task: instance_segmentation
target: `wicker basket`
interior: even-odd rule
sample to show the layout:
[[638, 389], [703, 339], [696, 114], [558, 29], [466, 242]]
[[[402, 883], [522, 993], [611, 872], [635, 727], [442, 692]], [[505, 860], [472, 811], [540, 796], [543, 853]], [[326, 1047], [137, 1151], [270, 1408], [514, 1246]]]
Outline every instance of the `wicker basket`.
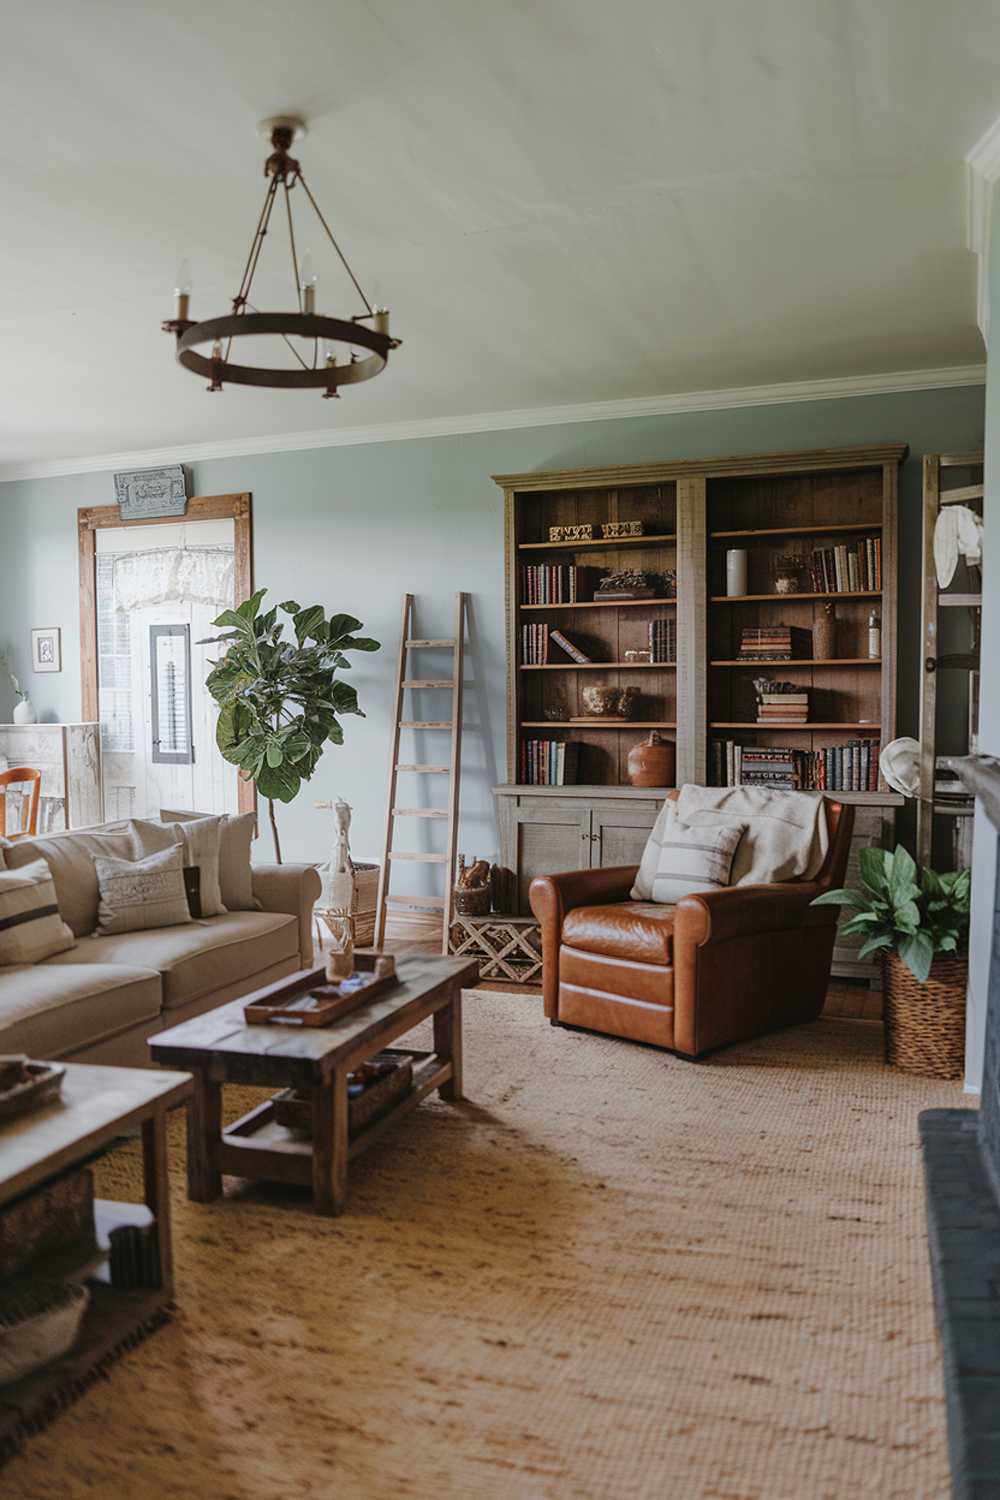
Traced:
[[927, 981], [921, 984], [895, 952], [883, 954], [884, 1029], [886, 1062], [903, 1070], [924, 1076], [956, 1080], [964, 1075], [966, 994], [968, 973], [968, 958], [936, 958]]
[[354, 862], [355, 885], [353, 906], [354, 932], [353, 942], [356, 947], [370, 946], [374, 943], [377, 899], [380, 869], [379, 864]]
[[464, 916], [486, 916], [490, 914], [491, 906], [491, 891], [489, 885], [478, 887], [464, 887], [456, 885], [453, 889], [453, 909], [455, 913]]

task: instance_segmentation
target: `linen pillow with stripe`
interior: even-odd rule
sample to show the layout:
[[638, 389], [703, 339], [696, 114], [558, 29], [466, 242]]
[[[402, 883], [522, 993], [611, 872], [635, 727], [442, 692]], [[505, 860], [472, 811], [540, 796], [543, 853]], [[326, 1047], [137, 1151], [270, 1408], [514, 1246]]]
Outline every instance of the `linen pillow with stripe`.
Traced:
[[633, 899], [651, 900], [665, 904], [675, 904], [688, 895], [720, 889], [729, 885], [733, 860], [738, 846], [747, 828], [747, 824], [731, 824], [723, 826], [700, 826], [683, 824], [675, 817], [668, 820], [658, 836], [659, 823], [651, 832], [646, 853], [651, 849], [656, 861], [642, 861], [650, 878], [649, 895], [636, 896], [637, 883], [632, 892]]
[[184, 879], [182, 846], [178, 844], [137, 861], [97, 857], [94, 862], [99, 886], [99, 934], [123, 933], [177, 925], [191, 921]]
[[73, 947], [75, 940], [72, 931], [60, 917], [53, 878], [46, 860], [40, 859], [17, 870], [0, 869], [0, 966], [32, 964]]

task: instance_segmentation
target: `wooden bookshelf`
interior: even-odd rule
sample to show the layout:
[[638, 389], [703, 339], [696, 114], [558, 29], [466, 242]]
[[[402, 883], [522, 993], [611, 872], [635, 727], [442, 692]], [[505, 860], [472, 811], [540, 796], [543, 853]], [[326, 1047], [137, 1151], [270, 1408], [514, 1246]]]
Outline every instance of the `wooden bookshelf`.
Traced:
[[[712, 741], [728, 736], [750, 748], [771, 745], [813, 750], [861, 738], [887, 742], [895, 736], [897, 476], [906, 445], [884, 445], [497, 476], [505, 500], [508, 676], [508, 785], [497, 789], [503, 863], [516, 872], [523, 905], [531, 875], [557, 869], [637, 862], [663, 795], [628, 785], [627, 753], [655, 728], [677, 742], [677, 782], [709, 783]], [[597, 574], [628, 568], [676, 574], [676, 598], [528, 604], [522, 586], [523, 567], [547, 563], [585, 567]], [[880, 541], [882, 589], [823, 593], [803, 585], [793, 595], [775, 592], [774, 561], [779, 553], [803, 554], [864, 538]], [[785, 623], [811, 633], [827, 603], [833, 603], [839, 627], [834, 658], [743, 661], [739, 654], [741, 627]], [[576, 786], [523, 786], [519, 777], [524, 739], [574, 740], [580, 748]], [[902, 800], [880, 783], [879, 790], [842, 793], [857, 809], [850, 879], [856, 879], [856, 850], [866, 844], [892, 845], [894, 812]], [[754, 676], [789, 681], [811, 693], [806, 723], [758, 724]], [[593, 684], [639, 688], [638, 706], [622, 722], [583, 722], [582, 690]], [[592, 659], [576, 664], [552, 643], [548, 662], [522, 662], [522, 626], [551, 622]], [[550, 542], [548, 527], [620, 520], [642, 521], [642, 537]], [[627, 663], [625, 651], [648, 648], [651, 620], [676, 619], [676, 663]], [[745, 546], [749, 560], [747, 594], [735, 598], [726, 594], [726, 550]], [[873, 965], [856, 961], [857, 944], [839, 938], [834, 971], [871, 977]], [[881, 616], [882, 644], [878, 658], [867, 656], [867, 619], [873, 606]]]

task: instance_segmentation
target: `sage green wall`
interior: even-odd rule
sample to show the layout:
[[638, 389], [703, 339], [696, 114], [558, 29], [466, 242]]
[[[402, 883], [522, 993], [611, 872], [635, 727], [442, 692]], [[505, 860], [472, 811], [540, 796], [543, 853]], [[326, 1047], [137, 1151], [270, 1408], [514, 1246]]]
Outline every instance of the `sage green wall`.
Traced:
[[[896, 441], [911, 445], [901, 488], [902, 603], [900, 713], [902, 730], [915, 728], [919, 576], [920, 455], [925, 451], [976, 447], [983, 441], [983, 388], [965, 388], [546, 427], [218, 460], [193, 465], [195, 494], [249, 491], [253, 494], [256, 583], [268, 586], [272, 602], [290, 597], [356, 613], [386, 649], [359, 661], [354, 679], [368, 718], [347, 721], [347, 745], [327, 753], [309, 790], [282, 813], [286, 858], [318, 858], [325, 850], [328, 826], [311, 809], [314, 800], [343, 794], [354, 806], [353, 848], [358, 858], [378, 851], [384, 804], [393, 671], [403, 591], [416, 594], [420, 634], [449, 634], [453, 591], [465, 588], [473, 597], [465, 732], [461, 848], [486, 857], [497, 850], [490, 787], [506, 777], [502, 503], [491, 473]], [[109, 502], [114, 494], [110, 473], [0, 484], [0, 647], [7, 646], [42, 718], [73, 719], [80, 715], [76, 508]], [[33, 676], [28, 662], [31, 626], [62, 626], [65, 670], [61, 675]], [[0, 718], [9, 718], [12, 703], [5, 684], [0, 687]], [[266, 398], [233, 392], [225, 400], [258, 400], [266, 422]]]

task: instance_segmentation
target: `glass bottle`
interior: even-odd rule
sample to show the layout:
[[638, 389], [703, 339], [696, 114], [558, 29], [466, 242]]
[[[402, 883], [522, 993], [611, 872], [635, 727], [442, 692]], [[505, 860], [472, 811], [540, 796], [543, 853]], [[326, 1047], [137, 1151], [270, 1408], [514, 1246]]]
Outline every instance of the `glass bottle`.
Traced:
[[870, 659], [876, 659], [881, 657], [881, 627], [879, 614], [873, 609], [869, 614], [867, 636], [867, 654]]

